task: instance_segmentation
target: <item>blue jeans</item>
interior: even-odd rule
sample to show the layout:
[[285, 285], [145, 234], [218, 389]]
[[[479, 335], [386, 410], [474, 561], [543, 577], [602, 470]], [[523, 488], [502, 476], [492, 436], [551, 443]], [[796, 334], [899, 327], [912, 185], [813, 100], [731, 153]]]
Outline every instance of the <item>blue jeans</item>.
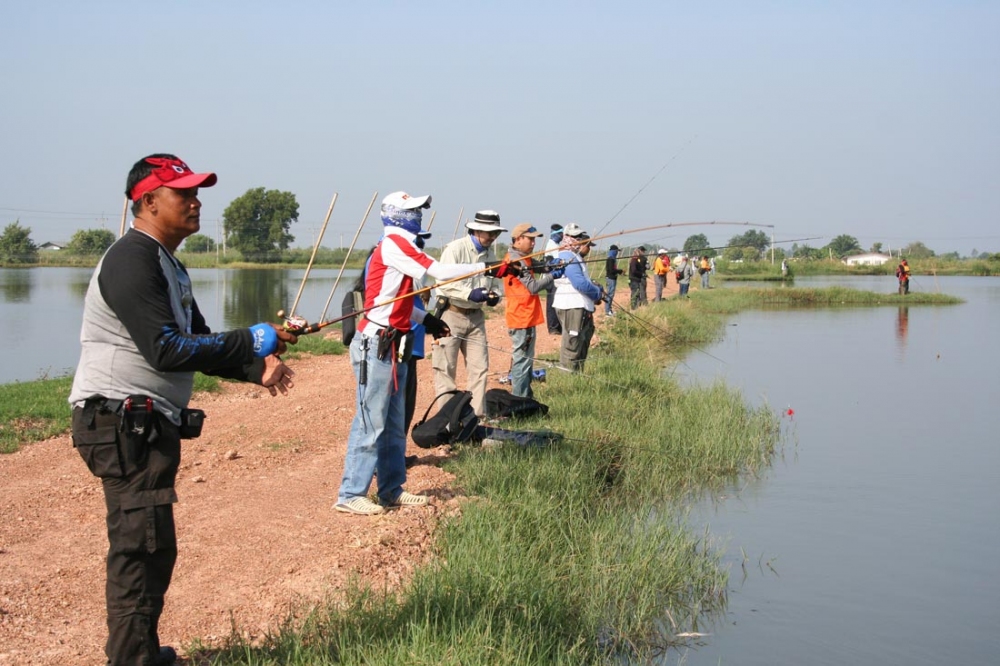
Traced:
[[508, 329], [512, 344], [512, 361], [511, 374], [512, 394], [521, 397], [534, 397], [530, 384], [532, 376], [535, 347], [535, 328], [520, 329]]
[[710, 272], [706, 270], [701, 276], [701, 285], [703, 289], [709, 288], [709, 284]]
[[350, 344], [350, 355], [355, 378], [359, 379], [361, 364], [367, 363], [367, 384], [357, 386], [357, 409], [351, 426], [344, 465], [344, 471], [337, 502], [346, 502], [358, 497], [367, 495], [373, 475], [377, 472], [378, 498], [383, 505], [394, 502], [402, 492], [406, 477], [405, 459], [406, 433], [404, 428], [405, 406], [406, 364], [396, 363], [394, 382], [392, 354], [381, 361], [377, 358], [377, 337], [368, 338], [359, 332]]
[[613, 311], [612, 307], [613, 303], [613, 299], [616, 291], [617, 278], [608, 278], [606, 281], [606, 299], [605, 306], [606, 314], [610, 315]]
[[679, 283], [679, 296], [683, 297], [687, 295], [690, 287], [690, 281], [684, 282]]

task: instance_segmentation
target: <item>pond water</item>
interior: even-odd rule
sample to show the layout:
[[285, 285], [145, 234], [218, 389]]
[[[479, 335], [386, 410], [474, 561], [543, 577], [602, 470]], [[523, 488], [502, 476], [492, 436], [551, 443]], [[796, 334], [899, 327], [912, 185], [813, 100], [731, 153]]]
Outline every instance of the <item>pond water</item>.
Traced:
[[[84, 299], [93, 268], [32, 268], [28, 269], [0, 269], [0, 331], [7, 342], [0, 370], [0, 384], [63, 375], [74, 371], [80, 353], [79, 337]], [[304, 269], [190, 269], [196, 301], [212, 330], [224, 330], [251, 325], [261, 321], [275, 321], [277, 309], [290, 310], [305, 273]], [[296, 311], [311, 322], [319, 318], [339, 273], [338, 269], [314, 269], [310, 273]], [[355, 270], [345, 270], [327, 313], [327, 319], [339, 316], [341, 300], [359, 273]]]
[[[693, 353], [680, 368], [692, 382], [723, 379], [753, 402], [763, 401], [778, 411], [794, 410], [784, 421], [788, 436], [782, 454], [764, 476], [695, 507], [692, 522], [709, 526], [732, 572], [727, 613], [698, 629], [711, 633], [697, 648], [667, 654], [663, 663], [708, 664], [1000, 664], [1000, 451], [994, 438], [1000, 421], [1000, 354], [990, 333], [1000, 330], [1000, 278], [915, 278], [913, 291], [938, 289], [967, 299], [964, 305], [761, 311], [747, 311], [730, 319], [725, 340]], [[0, 269], [0, 328], [6, 341], [0, 383], [62, 374], [75, 368], [83, 298], [92, 269]], [[210, 326], [218, 331], [274, 318], [276, 309], [291, 307], [304, 270], [191, 270], [196, 298]], [[297, 311], [312, 321], [319, 317], [338, 271], [313, 270]], [[895, 288], [892, 278], [818, 278], [797, 280], [799, 287], [835, 284], [888, 292]], [[334, 317], [356, 271], [343, 277], [327, 316]]]
[[[695, 507], [692, 523], [710, 528], [730, 569], [729, 605], [725, 615], [698, 629], [711, 634], [693, 649], [670, 653], [663, 663], [708, 664], [998, 664], [1000, 657], [1000, 453], [996, 439], [1000, 416], [1000, 354], [991, 333], [1000, 330], [1000, 278], [915, 278], [912, 290], [939, 290], [967, 299], [964, 305], [744, 312], [730, 319], [725, 339], [687, 357], [681, 370], [691, 382], [721, 380], [743, 391], [747, 400], [795, 414], [782, 416], [787, 436], [782, 453], [765, 476]], [[796, 280], [796, 286], [842, 285], [890, 293], [895, 286], [892, 278], [817, 278]]]

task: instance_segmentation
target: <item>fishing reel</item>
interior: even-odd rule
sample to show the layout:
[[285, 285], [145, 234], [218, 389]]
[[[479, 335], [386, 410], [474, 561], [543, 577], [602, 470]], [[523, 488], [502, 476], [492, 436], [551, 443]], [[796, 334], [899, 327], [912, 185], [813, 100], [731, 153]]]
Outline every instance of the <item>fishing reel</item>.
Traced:
[[283, 328], [290, 333], [297, 335], [308, 333], [309, 324], [305, 318], [300, 316], [286, 316], [284, 309], [276, 311], [277, 316], [284, 321]]

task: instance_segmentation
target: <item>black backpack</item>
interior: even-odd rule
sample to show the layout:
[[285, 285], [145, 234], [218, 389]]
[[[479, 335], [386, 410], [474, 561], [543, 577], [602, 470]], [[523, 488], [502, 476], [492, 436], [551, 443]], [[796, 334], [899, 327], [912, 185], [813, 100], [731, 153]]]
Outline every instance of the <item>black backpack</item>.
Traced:
[[549, 407], [531, 398], [515, 396], [506, 390], [494, 388], [487, 391], [485, 395], [485, 406], [487, 418], [505, 418], [509, 417], [524, 418], [547, 415]]
[[[471, 405], [472, 393], [467, 391], [453, 390], [437, 395], [426, 411], [422, 420], [412, 428], [411, 437], [420, 448], [431, 448], [441, 445], [470, 441], [474, 437], [479, 420]], [[430, 411], [440, 398], [448, 395], [452, 395], [434, 416], [428, 419]]]

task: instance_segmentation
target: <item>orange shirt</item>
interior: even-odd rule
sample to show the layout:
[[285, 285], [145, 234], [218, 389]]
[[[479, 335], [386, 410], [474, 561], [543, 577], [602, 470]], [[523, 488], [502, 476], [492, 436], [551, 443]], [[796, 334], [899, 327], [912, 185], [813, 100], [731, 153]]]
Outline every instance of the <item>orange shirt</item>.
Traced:
[[[545, 322], [540, 296], [531, 294], [516, 275], [509, 275], [504, 278], [506, 305], [506, 322], [509, 329], [519, 329], [535, 327]], [[509, 261], [509, 253], [505, 259]]]

